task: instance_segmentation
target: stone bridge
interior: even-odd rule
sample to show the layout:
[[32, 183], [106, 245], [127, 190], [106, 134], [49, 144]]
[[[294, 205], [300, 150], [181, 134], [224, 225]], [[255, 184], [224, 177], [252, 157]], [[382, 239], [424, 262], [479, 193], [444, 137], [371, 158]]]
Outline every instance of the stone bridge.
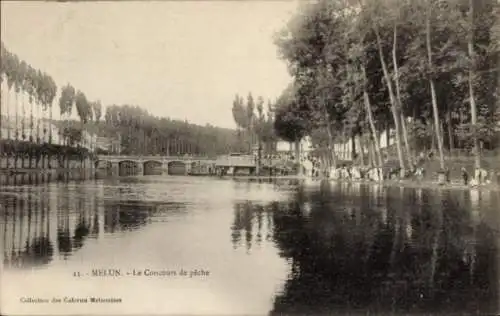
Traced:
[[150, 170], [167, 174], [189, 175], [195, 166], [211, 166], [215, 164], [215, 159], [211, 159], [207, 157], [172, 156], [134, 156], [116, 155], [112, 156], [104, 155], [99, 155], [95, 163], [96, 169], [107, 169], [119, 173], [126, 171], [132, 171], [132, 173], [147, 174], [149, 169]]

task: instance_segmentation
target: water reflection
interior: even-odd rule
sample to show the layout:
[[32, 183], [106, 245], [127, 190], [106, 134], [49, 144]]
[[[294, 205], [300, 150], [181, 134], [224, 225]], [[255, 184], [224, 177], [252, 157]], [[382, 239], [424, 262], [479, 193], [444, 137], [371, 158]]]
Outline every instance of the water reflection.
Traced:
[[174, 213], [183, 211], [184, 207], [183, 203], [167, 202], [159, 202], [139, 200], [127, 200], [123, 197], [129, 194], [130, 188], [122, 187], [106, 186], [101, 180], [96, 186], [82, 185], [75, 183], [63, 183], [47, 184], [43, 186], [23, 186], [4, 192], [0, 196], [0, 208], [2, 219], [2, 246], [4, 268], [30, 268], [39, 267], [49, 264], [56, 255], [65, 260], [84, 246], [87, 239], [97, 239], [106, 234], [135, 230], [150, 223], [152, 216], [156, 216], [163, 212]]
[[53, 258], [54, 248], [54, 243], [50, 240], [51, 226], [51, 219], [47, 204], [44, 200], [40, 200], [37, 195], [23, 188], [16, 194], [8, 195], [4, 196], [0, 202], [3, 212], [2, 226], [3, 234], [2, 246], [3, 252], [3, 264], [8, 267], [27, 268], [32, 268], [42, 266], [50, 263]]
[[41, 185], [55, 181], [63, 182], [74, 181], [83, 181], [96, 178], [100, 179], [109, 177], [112, 174], [106, 170], [103, 171], [99, 170], [96, 171], [84, 169], [76, 169], [71, 171], [63, 170], [43, 170], [38, 173], [32, 172], [26, 172], [10, 173], [0, 172], [0, 187], [4, 187], [26, 185]]
[[[499, 222], [492, 206], [500, 203], [497, 193], [483, 193], [463, 191], [436, 191], [341, 184], [325, 185], [319, 190], [307, 191], [299, 188], [292, 200], [261, 205], [250, 202], [235, 203], [231, 239], [234, 247], [244, 246], [249, 250], [260, 243], [262, 234], [272, 235], [272, 240], [279, 249], [280, 255], [290, 261], [290, 274], [281, 292], [276, 295], [271, 314], [294, 313], [370, 312], [379, 313], [400, 312], [479, 313], [493, 313], [498, 311], [498, 232], [484, 219], [491, 215]], [[264, 217], [268, 226], [261, 225]]]
[[234, 220], [231, 229], [231, 239], [234, 249], [243, 246], [249, 251], [251, 250], [254, 240], [257, 247], [260, 246], [264, 238], [267, 241], [271, 240], [273, 226], [272, 215], [273, 210], [275, 209], [276, 203], [272, 203], [268, 205], [264, 206], [257, 204], [253, 204], [249, 202], [239, 202], [234, 204]]
[[[158, 176], [98, 179], [2, 187], [0, 195], [0, 234], [5, 275], [15, 280], [17, 270], [37, 268], [37, 272], [30, 275], [34, 287], [39, 280], [55, 277], [62, 283], [74, 284], [66, 269], [75, 270], [80, 266], [157, 267], [179, 267], [196, 265], [212, 271], [209, 278], [186, 281], [170, 279], [175, 285], [165, 285], [165, 280], [149, 280], [124, 279], [113, 291], [125, 297], [134, 297], [136, 290], [143, 291], [151, 304], [178, 293], [177, 301], [205, 292], [205, 303], [216, 298], [223, 314], [271, 314], [406, 313], [470, 313], [493, 314], [498, 311], [498, 252], [500, 224], [498, 209], [500, 194], [493, 192], [467, 191], [440, 191], [355, 184], [322, 182], [306, 185], [296, 180], [250, 181]], [[193, 302], [187, 300], [174, 312], [187, 314]], [[162, 306], [161, 313], [170, 314], [169, 303]], [[146, 304], [129, 308], [146, 309]]]

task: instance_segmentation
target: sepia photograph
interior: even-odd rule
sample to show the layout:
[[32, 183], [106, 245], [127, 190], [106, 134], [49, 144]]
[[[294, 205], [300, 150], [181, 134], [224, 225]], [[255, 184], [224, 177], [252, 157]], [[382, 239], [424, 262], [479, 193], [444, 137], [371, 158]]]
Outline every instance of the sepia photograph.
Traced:
[[88, 0], [44, 1], [0, 0], [0, 255], [0, 315], [67, 315], [500, 315], [500, 0]]

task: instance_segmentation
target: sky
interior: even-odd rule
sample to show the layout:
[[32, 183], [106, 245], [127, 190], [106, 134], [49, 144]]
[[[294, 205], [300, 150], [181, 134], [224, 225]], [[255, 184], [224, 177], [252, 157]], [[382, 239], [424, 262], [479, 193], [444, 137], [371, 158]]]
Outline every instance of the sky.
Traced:
[[275, 99], [291, 80], [285, 62], [279, 59], [277, 49], [273, 42], [273, 35], [284, 27], [297, 8], [297, 1], [254, 1], [156, 1], [64, 3], [33, 1], [1, 1], [1, 38], [7, 49], [17, 55], [35, 68], [46, 72], [54, 78], [59, 89], [67, 83], [84, 92], [89, 100], [101, 100], [103, 106], [114, 104], [128, 104], [141, 106], [155, 115], [190, 121], [197, 124], [209, 124], [231, 128], [235, 127], [231, 112], [232, 102], [236, 93], [246, 96], [250, 91], [255, 96], [262, 96], [266, 99]]

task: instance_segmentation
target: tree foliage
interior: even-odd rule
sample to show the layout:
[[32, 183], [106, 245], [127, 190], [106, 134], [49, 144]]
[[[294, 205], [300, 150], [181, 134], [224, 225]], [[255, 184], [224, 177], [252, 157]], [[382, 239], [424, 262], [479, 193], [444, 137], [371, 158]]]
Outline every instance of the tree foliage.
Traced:
[[[500, 3], [492, 0], [470, 1], [460, 0], [408, 0], [402, 1], [386, 0], [332, 1], [321, 0], [303, 3], [284, 29], [276, 35], [275, 41], [281, 58], [287, 62], [290, 73], [293, 77], [293, 84], [283, 91], [276, 108], [275, 130], [280, 137], [292, 141], [307, 135], [313, 136], [313, 142], [327, 146], [329, 133], [330, 142], [345, 142], [349, 137], [369, 135], [372, 141], [388, 128], [396, 128], [396, 141], [404, 154], [410, 156], [435, 144], [436, 134], [441, 137], [447, 150], [470, 146], [470, 139], [477, 136], [484, 147], [494, 148], [499, 142], [494, 130], [498, 120], [494, 115], [498, 98], [499, 12]], [[477, 122], [471, 122], [471, 83], [478, 116]], [[474, 56], [467, 48], [472, 31]], [[436, 98], [432, 98], [430, 79], [434, 84]], [[468, 17], [469, 12], [474, 12], [473, 24]], [[433, 112], [432, 105], [435, 100], [438, 110]], [[436, 113], [439, 126], [435, 126], [434, 115]], [[472, 70], [472, 80], [467, 79]], [[402, 168], [406, 163], [400, 158]], [[403, 139], [409, 145], [403, 146]]]

